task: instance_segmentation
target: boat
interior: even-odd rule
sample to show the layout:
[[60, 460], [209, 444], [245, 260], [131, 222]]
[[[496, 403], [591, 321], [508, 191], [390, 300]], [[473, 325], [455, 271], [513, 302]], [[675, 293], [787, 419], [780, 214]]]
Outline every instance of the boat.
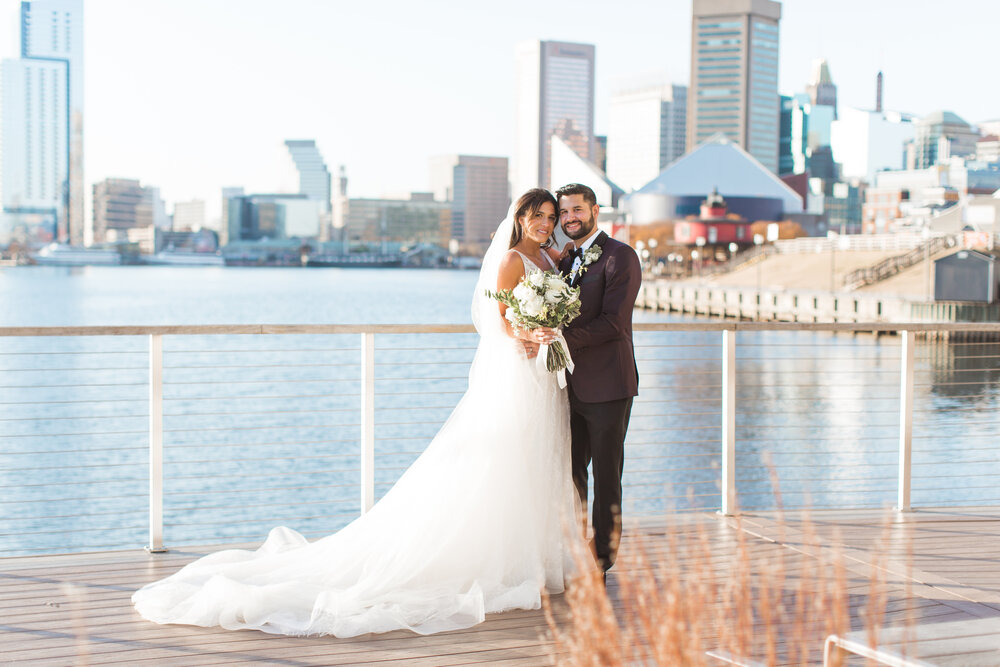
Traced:
[[143, 263], [149, 265], [192, 266], [225, 266], [225, 259], [221, 254], [205, 252], [181, 251], [165, 250], [143, 258]]
[[402, 257], [398, 254], [391, 254], [387, 255], [363, 253], [353, 253], [342, 255], [313, 255], [309, 257], [305, 265], [309, 267], [369, 268], [393, 268], [402, 266]]
[[35, 253], [28, 255], [34, 263], [40, 265], [71, 266], [96, 265], [121, 265], [122, 257], [119, 251], [114, 249], [83, 247], [57, 243], [51, 243]]

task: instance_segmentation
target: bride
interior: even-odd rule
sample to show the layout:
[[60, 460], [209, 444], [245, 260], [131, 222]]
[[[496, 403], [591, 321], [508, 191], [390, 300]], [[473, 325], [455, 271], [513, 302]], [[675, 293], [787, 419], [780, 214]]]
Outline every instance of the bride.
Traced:
[[521, 196], [497, 230], [485, 257], [473, 300], [473, 320], [481, 338], [470, 371], [468, 390], [429, 446], [373, 509], [336, 533], [311, 543], [290, 528], [275, 527], [257, 551], [227, 550], [205, 556], [164, 579], [144, 586], [131, 597], [138, 612], [149, 621], [240, 629], [252, 628], [275, 634], [353, 636], [402, 628], [425, 634], [471, 626], [484, 620], [486, 613], [540, 608], [542, 589], [561, 593], [580, 539], [574, 528], [578, 502], [570, 476], [570, 435], [567, 397], [552, 373], [539, 372], [524, 351], [551, 339], [552, 330], [513, 331], [502, 317], [504, 307], [486, 297], [486, 291], [513, 287], [526, 272], [554, 268], [555, 251], [548, 248], [556, 220], [556, 201], [549, 192], [537, 188]]

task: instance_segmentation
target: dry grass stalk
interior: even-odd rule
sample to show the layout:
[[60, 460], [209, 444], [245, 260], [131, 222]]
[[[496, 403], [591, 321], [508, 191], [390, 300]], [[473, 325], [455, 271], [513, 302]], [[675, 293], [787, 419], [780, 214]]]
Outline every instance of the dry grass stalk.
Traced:
[[735, 656], [759, 660], [767, 664], [814, 664], [825, 634], [842, 633], [849, 627], [846, 581], [840, 558], [824, 559], [814, 528], [804, 520], [803, 540], [809, 542], [797, 564], [798, 582], [791, 584], [783, 545], [764, 544], [763, 555], [775, 554], [769, 561], [752, 548], [738, 518], [718, 527], [723, 536], [709, 536], [706, 522], [668, 522], [663, 539], [653, 542], [637, 532], [630, 535], [613, 575], [618, 586], [613, 606], [595, 570], [572, 582], [565, 596], [570, 618], [559, 626], [546, 600], [546, 618], [554, 639], [554, 662], [569, 665], [674, 665], [697, 666], [717, 663], [705, 652], [720, 649]]

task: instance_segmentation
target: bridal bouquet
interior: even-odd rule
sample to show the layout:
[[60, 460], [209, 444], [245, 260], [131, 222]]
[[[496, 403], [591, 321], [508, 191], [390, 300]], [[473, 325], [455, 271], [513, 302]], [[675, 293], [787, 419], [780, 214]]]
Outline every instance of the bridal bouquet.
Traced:
[[[505, 317], [513, 326], [526, 330], [544, 327], [559, 329], [579, 315], [581, 307], [579, 296], [580, 288], [569, 286], [557, 270], [544, 271], [533, 271], [524, 276], [514, 289], [500, 290], [494, 293], [487, 291], [487, 295], [508, 306]], [[560, 385], [565, 386], [565, 369], [573, 370], [573, 364], [568, 352], [565, 341], [560, 332], [557, 339], [549, 345], [542, 345], [539, 351], [539, 366], [544, 362], [547, 371], [560, 373]]]

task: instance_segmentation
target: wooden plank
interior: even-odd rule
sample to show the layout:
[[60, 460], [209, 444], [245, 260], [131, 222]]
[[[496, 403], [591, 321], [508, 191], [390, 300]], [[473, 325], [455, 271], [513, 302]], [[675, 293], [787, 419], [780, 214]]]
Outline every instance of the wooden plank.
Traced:
[[[423, 637], [402, 631], [350, 639], [280, 637], [252, 631], [237, 632], [182, 626], [159, 626], [142, 620], [131, 607], [129, 597], [139, 586], [171, 573], [193, 559], [224, 547], [204, 547], [152, 557], [141, 551], [0, 559], [0, 635], [8, 660], [70, 663], [85, 652], [88, 664], [245, 664], [255, 662], [278, 664], [476, 664], [548, 664], [551, 645], [542, 611], [519, 611], [490, 617], [484, 624], [466, 630]], [[877, 572], [885, 580], [886, 596], [881, 621], [887, 626], [913, 621], [921, 628], [946, 619], [972, 619], [1000, 614], [1000, 602], [988, 594], [1000, 577], [995, 567], [1000, 523], [998, 508], [917, 513], [914, 519], [887, 524], [884, 511], [817, 512], [806, 521], [787, 512], [781, 525], [778, 513], [758, 513], [727, 522], [710, 515], [681, 515], [674, 519], [631, 524], [623, 537], [622, 562], [632, 549], [643, 548], [650, 561], [648, 572], [663, 573], [670, 562], [688, 570], [705, 556], [698, 547], [671, 554], [670, 534], [684, 540], [710, 539], [712, 552], [704, 571], [723, 578], [744, 542], [756, 569], [762, 573], [780, 562], [783, 569], [783, 587], [789, 595], [803, 585], [820, 586], [811, 578], [817, 557], [841, 556], [848, 585], [848, 605], [855, 627], [863, 628], [859, 615], [869, 604], [870, 577]], [[803, 628], [788, 617], [776, 625], [780, 655], [789, 655], [791, 632], [807, 632], [820, 646], [824, 629], [818, 622]], [[612, 571], [610, 594], [616, 614], [624, 608], [615, 581], [626, 574], [646, 576], [637, 570], [629, 573]], [[555, 597], [557, 623], [569, 622], [566, 601]]]

